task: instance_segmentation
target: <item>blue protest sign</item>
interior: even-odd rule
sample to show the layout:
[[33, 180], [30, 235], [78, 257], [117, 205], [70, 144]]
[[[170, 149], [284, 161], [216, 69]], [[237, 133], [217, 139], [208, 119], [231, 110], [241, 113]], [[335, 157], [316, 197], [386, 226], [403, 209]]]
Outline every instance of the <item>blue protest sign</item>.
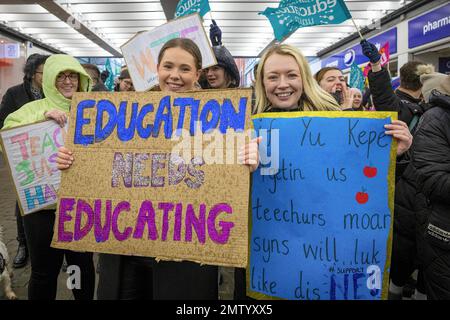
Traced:
[[175, 14], [174, 18], [178, 18], [187, 15], [195, 13], [199, 13], [202, 18], [206, 13], [210, 11], [210, 8], [208, 0], [180, 0], [176, 7]]
[[267, 8], [262, 12], [258, 13], [266, 16], [269, 20], [273, 28], [276, 39], [280, 41], [298, 28], [318, 25], [339, 24], [352, 17], [343, 0], [337, 0], [332, 2], [328, 1], [298, 1], [286, 0], [281, 2], [278, 8]]
[[391, 246], [396, 144], [391, 137], [384, 134], [384, 125], [397, 117], [396, 113], [380, 112], [292, 112], [288, 113], [267, 113], [254, 116], [253, 121], [256, 132], [264, 138], [260, 148], [261, 164], [252, 176], [252, 213], [247, 293], [254, 298], [274, 297], [288, 299], [313, 300], [376, 300], [386, 297], [387, 293]]
[[443, 38], [450, 37], [450, 3], [423, 15], [411, 20], [408, 22], [409, 48], [414, 48]]

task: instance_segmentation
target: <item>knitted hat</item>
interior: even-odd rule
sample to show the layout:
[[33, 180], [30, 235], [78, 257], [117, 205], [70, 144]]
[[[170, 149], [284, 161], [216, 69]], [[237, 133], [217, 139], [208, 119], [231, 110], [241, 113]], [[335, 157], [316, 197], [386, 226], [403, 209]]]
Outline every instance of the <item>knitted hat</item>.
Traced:
[[450, 95], [450, 76], [445, 74], [435, 72], [434, 66], [430, 65], [422, 65], [417, 67], [417, 73], [420, 77], [420, 80], [423, 86], [422, 88], [422, 92], [426, 102], [428, 102], [432, 91], [435, 89], [444, 94]]

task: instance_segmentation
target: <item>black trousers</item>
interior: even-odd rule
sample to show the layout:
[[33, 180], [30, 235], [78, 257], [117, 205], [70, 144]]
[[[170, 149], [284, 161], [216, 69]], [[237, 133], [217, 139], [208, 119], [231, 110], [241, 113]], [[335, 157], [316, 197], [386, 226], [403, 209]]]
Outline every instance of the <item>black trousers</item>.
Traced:
[[53, 300], [56, 298], [57, 282], [64, 256], [69, 266], [74, 265], [78, 266], [81, 272], [80, 277], [81, 288], [72, 290], [76, 300], [93, 300], [95, 284], [95, 271], [93, 261], [92, 253], [84, 253], [58, 249], [50, 247], [51, 242], [53, 235], [53, 229], [55, 218], [55, 214], [54, 210], [43, 210], [38, 212], [29, 214], [23, 217], [24, 226], [31, 262], [31, 275], [28, 290], [28, 296], [29, 300]]
[[203, 265], [191, 262], [181, 262], [163, 261], [157, 262], [152, 258], [127, 256], [123, 256], [121, 278], [120, 291], [119, 298], [125, 300], [149, 299], [160, 300], [218, 300], [218, 268], [215, 266]]
[[420, 293], [425, 293], [425, 279], [423, 273], [423, 260], [422, 262], [423, 253], [424, 231], [426, 227], [427, 217], [428, 211], [425, 207], [426, 200], [422, 194], [416, 194], [416, 200], [422, 207], [408, 210], [404, 208], [400, 211], [397, 205], [394, 214], [394, 223], [391, 260], [390, 277], [393, 283], [398, 286], [404, 286], [407, 282], [414, 270], [418, 268], [418, 276], [416, 288]]
[[18, 202], [16, 202], [15, 212], [17, 228], [17, 239], [19, 243], [19, 245], [25, 245], [26, 247], [26, 240], [24, 228], [23, 223], [23, 218], [20, 212], [20, 210]]

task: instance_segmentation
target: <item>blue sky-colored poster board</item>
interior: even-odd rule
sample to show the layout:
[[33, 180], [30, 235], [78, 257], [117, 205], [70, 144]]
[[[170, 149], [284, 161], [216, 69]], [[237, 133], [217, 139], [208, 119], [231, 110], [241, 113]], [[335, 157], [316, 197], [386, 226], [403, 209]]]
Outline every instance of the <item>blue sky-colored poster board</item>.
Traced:
[[263, 138], [260, 148], [261, 165], [252, 177], [252, 214], [250, 244], [250, 259], [247, 271], [247, 294], [255, 298], [274, 298], [308, 300], [378, 300], [386, 297], [387, 293], [391, 246], [396, 144], [391, 137], [384, 134], [384, 125], [397, 118], [396, 113], [380, 112], [291, 112], [287, 113], [267, 113], [254, 116], [253, 121], [256, 132]]

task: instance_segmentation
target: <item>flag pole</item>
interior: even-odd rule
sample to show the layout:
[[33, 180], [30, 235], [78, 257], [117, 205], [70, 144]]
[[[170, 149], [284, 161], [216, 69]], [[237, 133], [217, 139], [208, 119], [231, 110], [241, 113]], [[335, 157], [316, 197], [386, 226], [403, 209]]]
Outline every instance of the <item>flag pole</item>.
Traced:
[[363, 39], [364, 41], [364, 38], [361, 33], [354, 20], [352, 16], [351, 15], [351, 19], [362, 41]]

